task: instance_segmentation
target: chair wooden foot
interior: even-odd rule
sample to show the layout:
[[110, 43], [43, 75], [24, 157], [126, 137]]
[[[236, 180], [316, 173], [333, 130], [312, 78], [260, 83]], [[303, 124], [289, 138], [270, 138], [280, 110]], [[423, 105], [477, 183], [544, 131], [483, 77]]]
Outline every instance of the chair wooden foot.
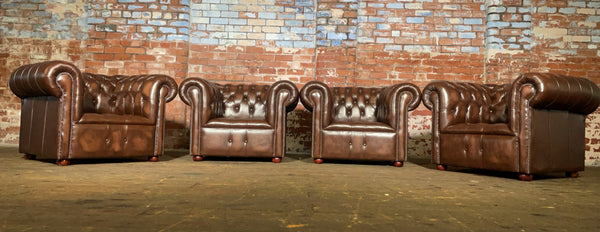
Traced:
[[58, 160], [56, 163], [57, 165], [62, 166], [66, 166], [70, 165], [70, 161], [65, 159], [63, 160]]
[[203, 160], [203, 156], [199, 155], [193, 155], [193, 161], [202, 161]]
[[319, 164], [323, 163], [323, 159], [321, 158], [315, 158], [314, 161], [314, 163]]
[[36, 155], [28, 154], [26, 154], [22, 157], [26, 160], [34, 160], [36, 159]]
[[273, 157], [272, 160], [273, 163], [280, 163], [282, 161], [281, 157]]
[[578, 178], [579, 177], [579, 173], [576, 171], [574, 172], [566, 172], [566, 177], [574, 178]]
[[392, 164], [396, 167], [403, 167], [403, 162], [401, 161], [396, 161]]
[[437, 163], [436, 168], [441, 171], [447, 170], [447, 165], [439, 164], [438, 165]]
[[532, 181], [533, 179], [533, 175], [531, 174], [520, 173], [518, 178], [520, 179], [518, 180], [525, 181]]
[[160, 159], [159, 158], [158, 156], [149, 156], [148, 159], [148, 161], [152, 162], [156, 162]]

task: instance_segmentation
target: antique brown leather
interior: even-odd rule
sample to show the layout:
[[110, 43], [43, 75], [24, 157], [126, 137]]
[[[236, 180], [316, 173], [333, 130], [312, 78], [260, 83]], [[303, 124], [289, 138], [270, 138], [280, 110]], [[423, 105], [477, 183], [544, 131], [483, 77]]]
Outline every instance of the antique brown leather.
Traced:
[[496, 85], [492, 84], [483, 85], [470, 83], [440, 81], [432, 82], [425, 87], [422, 98], [424, 105], [432, 111], [432, 160], [435, 164], [514, 172], [524, 175], [555, 172], [575, 172], [584, 170], [585, 136], [585, 117], [597, 108], [600, 103], [600, 89], [592, 82], [587, 79], [548, 73], [528, 73], [522, 75], [511, 84]]
[[10, 88], [15, 95], [22, 99], [19, 147], [20, 152], [42, 159], [68, 160], [73, 159], [106, 158], [137, 157], [142, 156], [157, 157], [163, 153], [163, 143], [165, 104], [173, 99], [177, 93], [177, 85], [171, 77], [163, 75], [109, 76], [82, 72], [72, 64], [64, 61], [48, 61], [19, 67], [12, 74], [9, 81]]
[[391, 161], [400, 166], [406, 160], [408, 133], [407, 121], [409, 111], [413, 110], [420, 104], [420, 92], [418, 87], [409, 83], [398, 84], [384, 88], [370, 87], [329, 87], [320, 81], [311, 81], [304, 86], [300, 92], [302, 104], [313, 113], [312, 128], [312, 142], [311, 155], [316, 162], [320, 162], [324, 159], [384, 161]]
[[271, 85], [239, 84], [219, 84], [199, 78], [188, 78], [182, 82], [179, 89], [181, 98], [184, 103], [191, 106], [190, 133], [190, 154], [197, 160], [205, 156], [256, 157], [269, 157], [279, 161], [285, 153], [286, 114], [295, 108], [298, 102], [298, 89], [291, 81], [278, 81]]

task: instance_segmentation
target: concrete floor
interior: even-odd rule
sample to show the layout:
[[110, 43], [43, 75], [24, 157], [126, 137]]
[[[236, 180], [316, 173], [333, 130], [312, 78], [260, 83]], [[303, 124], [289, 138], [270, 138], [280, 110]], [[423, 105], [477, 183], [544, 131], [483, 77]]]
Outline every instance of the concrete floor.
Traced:
[[403, 168], [378, 163], [332, 163], [314, 164], [309, 157], [289, 156], [277, 165], [267, 160], [210, 159], [194, 163], [184, 150], [170, 150], [156, 163], [140, 161], [98, 161], [74, 162], [71, 166], [61, 167], [49, 162], [23, 159], [15, 147], [0, 147], [1, 178], [0, 197], [0, 231], [297, 231], [600, 231], [600, 168], [589, 167], [576, 179], [562, 178], [560, 174], [545, 176], [531, 182], [518, 181], [515, 174], [490, 172], [453, 168], [448, 171], [438, 171], [425, 160], [407, 162]]

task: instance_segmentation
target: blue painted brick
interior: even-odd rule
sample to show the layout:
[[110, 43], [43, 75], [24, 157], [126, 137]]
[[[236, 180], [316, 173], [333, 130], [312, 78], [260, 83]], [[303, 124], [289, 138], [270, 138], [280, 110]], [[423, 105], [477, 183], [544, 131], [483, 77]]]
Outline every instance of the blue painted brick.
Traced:
[[468, 53], [477, 53], [479, 52], [479, 48], [477, 47], [461, 47], [461, 52]]
[[386, 45], [384, 48], [385, 51], [399, 51], [403, 49], [402, 46], [403, 45]]
[[301, 34], [306, 34], [310, 33], [309, 28], [299, 27], [292, 27], [291, 30], [292, 33]]
[[330, 46], [330, 41], [326, 40], [318, 40], [317, 42], [317, 46]]
[[184, 35], [171, 34], [167, 35], [167, 40], [172, 41], [177, 41], [181, 40], [186, 41], [188, 40], [189, 36], [185, 35]]
[[430, 37], [445, 38], [449, 37], [448, 36], [448, 33], [446, 32], [432, 32], [431, 34], [430, 32]]
[[128, 24], [146, 24], [146, 20], [139, 19], [136, 19], [132, 20], [128, 20]]
[[187, 21], [173, 21], [168, 24], [171, 26], [178, 26], [185, 27], [189, 26], [189, 22]]
[[327, 35], [327, 39], [334, 40], [343, 40], [347, 39], [347, 35], [344, 33], [328, 33]]
[[391, 25], [389, 24], [377, 24], [376, 28], [379, 30], [389, 30], [391, 29]]
[[459, 25], [455, 25], [454, 28], [457, 31], [463, 32], [466, 31], [472, 31], [472, 27], [471, 26]]
[[387, 8], [392, 9], [402, 9], [404, 8], [404, 4], [402, 3], [388, 3], [386, 6]]
[[146, 33], [155, 32], [155, 31], [154, 27], [148, 26], [141, 26], [140, 29], [141, 32]]
[[294, 41], [293, 43], [293, 47], [296, 48], [314, 48], [314, 42], [310, 41]]
[[328, 11], [321, 11], [317, 12], [317, 17], [331, 17], [331, 13]]
[[88, 23], [95, 24], [105, 23], [106, 22], [105, 19], [101, 18], [97, 18], [91, 17], [87, 19]]
[[586, 20], [586, 22], [600, 22], [600, 16], [589, 16]]
[[313, 6], [313, 0], [296, 0], [295, 3], [296, 6]]
[[538, 13], [555, 13], [557, 12], [557, 8], [555, 7], [549, 7], [541, 6], [543, 7], [538, 7], [537, 10]]
[[246, 25], [247, 23], [247, 19], [230, 19], [229, 22], [229, 24], [234, 25]]
[[502, 28], [507, 27], [511, 24], [508, 22], [487, 22], [487, 27], [490, 28]]
[[211, 18], [210, 21], [211, 24], [227, 24], [229, 23], [229, 19], [227, 18]]
[[350, 33], [348, 36], [348, 38], [352, 40], [356, 40], [357, 36], [357, 34], [355, 33]]
[[286, 20], [285, 23], [286, 26], [295, 27], [299, 27], [303, 26], [303, 22], [298, 20]]
[[368, 19], [368, 21], [373, 23], [380, 22], [385, 22], [386, 19], [382, 17], [376, 17], [370, 16]]
[[476, 33], [472, 32], [459, 32], [458, 35], [459, 38], [468, 39], [475, 39], [476, 37]]
[[177, 30], [175, 28], [171, 27], [159, 27], [159, 32], [164, 33], [169, 33], [176, 34], [177, 32]]
[[163, 20], [150, 20], [149, 19], [148, 24], [156, 26], [162, 26], [166, 25], [166, 22]]
[[493, 36], [488, 36], [486, 39], [486, 43], [504, 43], [504, 40], [500, 38]]
[[465, 20], [464, 18], [464, 23], [468, 25], [475, 24], [479, 25], [483, 24], [483, 20], [479, 18], [466, 18]]
[[277, 15], [276, 13], [272, 12], [259, 12], [258, 14], [258, 18], [263, 19], [276, 19]]
[[278, 15], [278, 19], [295, 19], [296, 17], [296, 15], [292, 13], [289, 13], [285, 14], [280, 14]]
[[135, 0], [118, 0], [119, 3], [134, 3], [137, 1]]
[[576, 12], [576, 8], [562, 8], [558, 10], [560, 11], [558, 12], [565, 14], [575, 14]]
[[407, 17], [406, 19], [406, 23], [424, 23], [424, 18], [422, 17]]
[[433, 12], [432, 14], [432, 11], [426, 10], [419, 10], [415, 11], [415, 16], [422, 16], [427, 17], [432, 16]]
[[276, 41], [275, 43], [277, 47], [294, 47], [293, 44], [293, 42], [291, 41]]
[[520, 38], [518, 41], [518, 42], [523, 43], [531, 43], [532, 41], [531, 37], [522, 37], [524, 38]]
[[496, 6], [492, 7], [489, 7], [488, 9], [488, 13], [502, 13], [506, 12], [506, 8], [501, 6], [496, 7]]
[[200, 40], [200, 44], [219, 45], [217, 44], [219, 44], [219, 40], [218, 39], [206, 38], [201, 38]]
[[529, 28], [531, 25], [531, 23], [527, 22], [512, 22], [512, 27], [519, 28]]
[[126, 9], [131, 10], [136, 10], [141, 9], [144, 7], [137, 5], [128, 5], [128, 8]]

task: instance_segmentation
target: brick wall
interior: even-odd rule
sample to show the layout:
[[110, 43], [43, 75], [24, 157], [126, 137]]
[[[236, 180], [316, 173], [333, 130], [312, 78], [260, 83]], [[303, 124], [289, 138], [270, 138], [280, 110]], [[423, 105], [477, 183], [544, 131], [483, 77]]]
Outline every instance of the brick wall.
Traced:
[[[299, 87], [311, 80], [319, 80], [336, 86], [355, 85], [381, 86], [401, 82], [412, 82], [422, 87], [433, 80], [447, 80], [495, 83], [511, 81], [520, 73], [534, 71], [548, 71], [586, 77], [599, 84], [600, 2], [590, 0], [282, 0], [6, 0], [0, 5], [0, 144], [16, 144], [18, 139], [19, 101], [6, 86], [11, 70], [22, 64], [54, 59], [72, 61], [85, 71], [107, 74], [130, 74], [161, 73], [173, 76], [178, 82], [189, 77], [200, 77], [221, 82], [271, 83], [283, 79], [298, 83]], [[430, 150], [430, 112], [422, 106], [410, 114], [410, 152], [413, 157], [427, 158]], [[186, 148], [188, 141], [186, 125], [190, 109], [177, 99], [168, 104], [166, 146], [172, 148]], [[310, 114], [300, 106], [288, 116], [288, 152], [308, 154], [310, 145]], [[600, 165], [600, 119], [598, 111], [590, 116], [586, 128], [586, 165]]]

